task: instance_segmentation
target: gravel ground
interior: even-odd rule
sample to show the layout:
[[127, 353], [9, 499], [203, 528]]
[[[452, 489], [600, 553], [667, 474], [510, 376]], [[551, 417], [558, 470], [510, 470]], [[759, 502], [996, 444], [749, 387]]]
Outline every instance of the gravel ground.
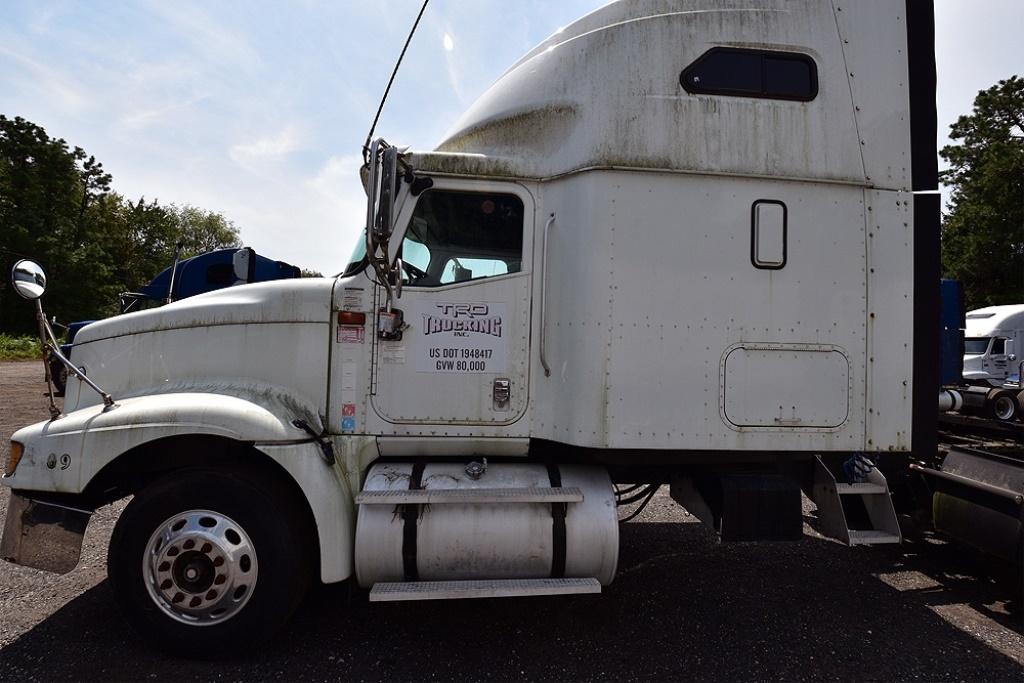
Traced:
[[[80, 565], [63, 577], [0, 562], [0, 680], [605, 680], [748, 679], [1024, 680], [1024, 639], [1019, 602], [1012, 606], [1013, 582], [973, 553], [924, 534], [898, 547], [849, 549], [816, 534], [813, 505], [804, 505], [808, 536], [798, 544], [719, 544], [662, 491], [640, 517], [622, 527], [619, 570], [615, 583], [600, 596], [373, 604], [351, 597], [346, 585], [318, 588], [276, 642], [229, 661], [212, 663], [174, 660], [147, 649], [118, 615], [105, 574], [106, 543], [120, 507], [102, 508], [91, 520]], [[42, 368], [36, 363], [0, 363], [0, 456], [6, 459], [7, 440], [15, 428], [46, 417]], [[0, 496], [0, 512], [6, 513], [7, 489]]]

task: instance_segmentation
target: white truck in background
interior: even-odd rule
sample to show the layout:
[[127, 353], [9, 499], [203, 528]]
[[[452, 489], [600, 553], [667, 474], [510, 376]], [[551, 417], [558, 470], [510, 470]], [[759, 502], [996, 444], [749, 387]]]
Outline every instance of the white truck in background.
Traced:
[[[366, 150], [367, 226], [364, 245], [340, 277], [243, 285], [94, 323], [79, 332], [63, 413], [14, 433], [2, 483], [13, 489], [0, 554], [13, 562], [63, 572], [75, 567], [89, 513], [99, 506], [133, 494], [112, 535], [108, 566], [112, 586], [130, 623], [159, 647], [186, 654], [222, 654], [271, 636], [293, 612], [310, 581], [354, 580], [378, 600], [597, 592], [616, 575], [619, 505], [643, 504], [661, 485], [725, 540], [795, 540], [802, 536], [801, 489], [816, 500], [823, 532], [851, 545], [901, 541], [885, 471], [901, 471], [911, 451], [934, 449], [937, 304], [938, 204], [936, 185], [933, 18], [930, 1], [646, 0], [608, 4], [551, 36], [509, 69], [467, 112], [435, 151], [403, 151], [378, 139]], [[18, 263], [13, 286], [35, 302], [48, 353], [58, 354], [39, 302], [46, 278], [36, 263]]]
[[963, 380], [972, 383], [987, 383], [993, 386], [1001, 386], [1008, 379], [1020, 372], [1018, 361], [1024, 348], [1024, 304], [1015, 304], [988, 307], [966, 312], [965, 320]]

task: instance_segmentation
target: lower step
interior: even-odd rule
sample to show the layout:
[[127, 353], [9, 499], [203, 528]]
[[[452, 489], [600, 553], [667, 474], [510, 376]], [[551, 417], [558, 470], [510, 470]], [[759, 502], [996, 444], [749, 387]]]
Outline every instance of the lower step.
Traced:
[[901, 542], [900, 536], [880, 530], [849, 530], [849, 545], [856, 545], [896, 544]]
[[369, 600], [373, 602], [393, 601], [534, 596], [601, 593], [601, 583], [595, 578], [545, 578], [543, 579], [522, 579], [398, 582], [383, 582], [374, 584], [370, 592]]

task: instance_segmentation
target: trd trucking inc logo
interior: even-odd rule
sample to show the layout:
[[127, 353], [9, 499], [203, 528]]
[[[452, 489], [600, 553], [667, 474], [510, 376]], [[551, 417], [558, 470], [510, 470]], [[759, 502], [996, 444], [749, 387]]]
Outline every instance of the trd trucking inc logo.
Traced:
[[424, 314], [424, 335], [446, 332], [450, 332], [459, 337], [466, 337], [473, 333], [502, 337], [502, 320], [500, 316], [490, 316], [489, 305], [480, 303], [471, 304], [463, 303], [439, 303], [435, 305], [439, 311], [440, 315]]

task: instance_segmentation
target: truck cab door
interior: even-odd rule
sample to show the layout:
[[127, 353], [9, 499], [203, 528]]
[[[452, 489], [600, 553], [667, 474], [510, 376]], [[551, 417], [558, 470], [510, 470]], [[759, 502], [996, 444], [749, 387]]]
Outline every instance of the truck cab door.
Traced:
[[[392, 305], [402, 311], [405, 326], [399, 340], [374, 340], [371, 400], [374, 412], [388, 423], [446, 425], [510, 425], [526, 412], [530, 354], [530, 270], [527, 255], [531, 253], [534, 208], [531, 194], [520, 184], [447, 179], [436, 179], [433, 186], [402, 207], [392, 240], [401, 240], [402, 294]], [[377, 287], [378, 305], [384, 301], [382, 287]]]
[[989, 370], [995, 379], [1005, 379], [1010, 373], [1009, 355], [1013, 345], [1012, 341], [1004, 337], [997, 336], [993, 341], [989, 359], [991, 363]]

